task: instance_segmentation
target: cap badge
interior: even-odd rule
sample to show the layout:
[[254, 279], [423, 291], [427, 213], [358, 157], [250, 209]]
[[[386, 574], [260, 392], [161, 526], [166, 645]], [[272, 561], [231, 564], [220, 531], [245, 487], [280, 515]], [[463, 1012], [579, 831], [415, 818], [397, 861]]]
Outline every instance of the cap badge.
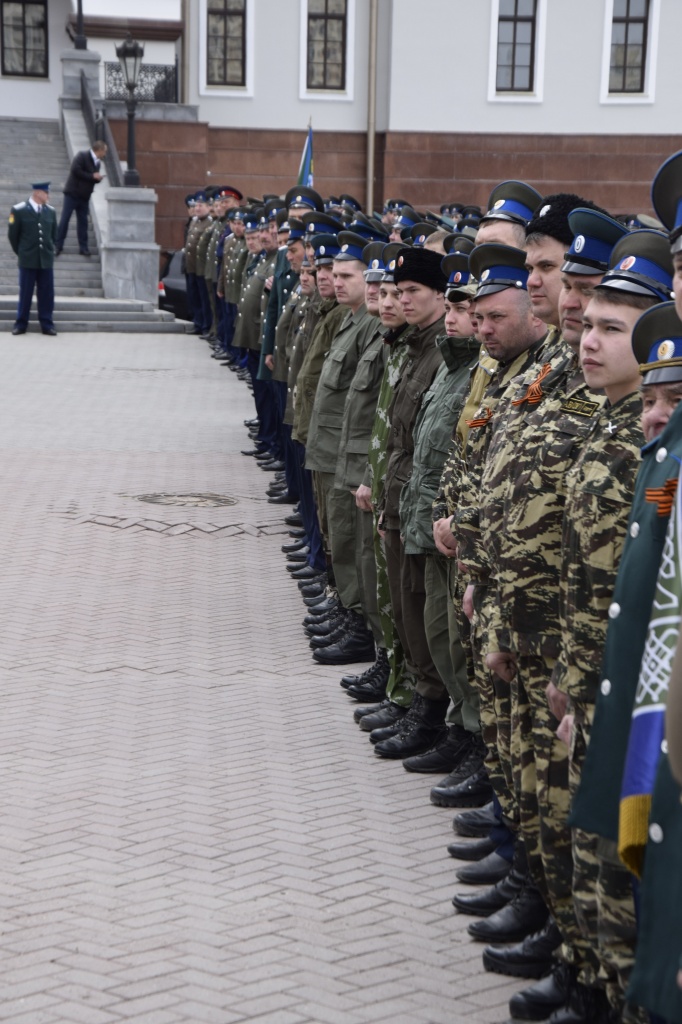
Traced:
[[457, 283], [461, 280], [462, 276], [461, 272], [457, 272], [454, 276], [453, 279], [453, 283]]
[[493, 208], [494, 209], [498, 209], [505, 205], [505, 199], [499, 199], [494, 203]]
[[319, 250], [319, 254], [321, 255], [325, 255], [326, 249], [327, 248], [323, 245], [324, 246], [320, 246]]
[[302, 200], [304, 198], [300, 195], [299, 195], [295, 197], [295, 201], [299, 204]]
[[386, 269], [390, 272], [394, 271], [396, 263], [395, 259], [394, 259], [389, 262], [389, 263]]
[[423, 235], [418, 236], [417, 241], [418, 244], [422, 244], [426, 241], [426, 236], [422, 234]]
[[548, 205], [543, 206], [539, 212], [539, 217], [544, 217], [549, 211], [551, 207], [551, 204], [546, 204]]
[[674, 355], [675, 351], [675, 345], [673, 341], [669, 340], [663, 340], [659, 346], [657, 352], [658, 359], [663, 360], [671, 359]]
[[635, 265], [636, 261], [636, 256], [630, 256], [623, 259], [619, 265], [619, 269], [625, 270], [629, 270]]
[[485, 269], [481, 275], [481, 282], [486, 281], [490, 274], [490, 269]]
[[379, 261], [378, 259], [374, 259], [371, 264], [371, 268], [375, 270], [379, 268]]
[[347, 251], [349, 247], [348, 243], [344, 243], [341, 248], [341, 252], [345, 252]]
[[576, 253], [580, 253], [584, 247], [585, 243], [585, 239], [583, 235], [577, 235], [574, 241], [574, 249]]

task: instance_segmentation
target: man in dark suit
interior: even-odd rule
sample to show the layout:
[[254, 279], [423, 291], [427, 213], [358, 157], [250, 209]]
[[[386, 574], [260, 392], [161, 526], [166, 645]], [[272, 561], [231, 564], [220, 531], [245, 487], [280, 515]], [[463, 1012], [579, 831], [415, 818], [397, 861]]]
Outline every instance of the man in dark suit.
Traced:
[[64, 202], [58, 232], [55, 255], [59, 255], [62, 251], [72, 213], [76, 211], [77, 233], [80, 255], [91, 256], [88, 246], [88, 215], [89, 201], [95, 186], [103, 177], [100, 168], [107, 151], [106, 143], [97, 140], [91, 150], [78, 152], [72, 162], [68, 178], [64, 190]]
[[56, 211], [48, 203], [50, 182], [32, 183], [32, 193], [28, 200], [13, 206], [9, 216], [8, 237], [13, 250], [18, 255], [19, 267], [19, 300], [16, 320], [12, 333], [16, 335], [26, 334], [33, 292], [37, 288], [38, 315], [43, 335], [56, 336], [53, 319], [54, 299], [54, 276], [53, 272], [57, 226]]

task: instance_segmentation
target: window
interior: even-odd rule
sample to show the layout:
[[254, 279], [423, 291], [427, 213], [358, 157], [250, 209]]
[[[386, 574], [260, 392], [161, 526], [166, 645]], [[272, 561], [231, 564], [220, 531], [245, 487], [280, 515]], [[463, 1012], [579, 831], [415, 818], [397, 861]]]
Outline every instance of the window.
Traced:
[[346, 46], [347, 24], [347, 0], [308, 0], [307, 37], [307, 90], [334, 90], [343, 91], [346, 87]]
[[48, 77], [47, 10], [46, 0], [34, 0], [34, 2], [2, 2], [1, 8], [2, 22], [2, 74], [10, 76]]
[[496, 92], [532, 92], [534, 87], [535, 42], [536, 30], [536, 10], [537, 0], [499, 0], [497, 57]]
[[609, 93], [643, 93], [645, 89], [646, 61], [649, 23], [649, 0], [614, 0], [611, 33], [609, 80]]
[[221, 86], [242, 87], [246, 85], [246, 0], [208, 0], [207, 11], [207, 84], [211, 86]]

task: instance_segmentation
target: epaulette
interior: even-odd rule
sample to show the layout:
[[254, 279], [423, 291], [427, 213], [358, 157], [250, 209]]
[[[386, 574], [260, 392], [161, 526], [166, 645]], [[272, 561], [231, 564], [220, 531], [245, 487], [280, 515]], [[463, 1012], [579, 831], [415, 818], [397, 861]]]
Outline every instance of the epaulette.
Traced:
[[24, 201], [17, 204], [16, 204], [11, 208], [14, 210], [19, 210], [25, 207], [26, 207], [27, 203]]
[[48, 205], [46, 202], [45, 207], [49, 209], [55, 210], [55, 208], [49, 204]]

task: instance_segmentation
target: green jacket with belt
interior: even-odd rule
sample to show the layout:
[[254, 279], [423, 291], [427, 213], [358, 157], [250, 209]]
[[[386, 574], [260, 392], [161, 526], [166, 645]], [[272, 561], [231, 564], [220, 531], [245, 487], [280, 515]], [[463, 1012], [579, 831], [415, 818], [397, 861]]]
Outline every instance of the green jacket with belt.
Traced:
[[314, 403], [321, 372], [333, 340], [347, 312], [347, 308], [339, 305], [335, 298], [321, 302], [319, 320], [305, 355], [297, 379], [292, 438], [305, 446], [307, 443]]

